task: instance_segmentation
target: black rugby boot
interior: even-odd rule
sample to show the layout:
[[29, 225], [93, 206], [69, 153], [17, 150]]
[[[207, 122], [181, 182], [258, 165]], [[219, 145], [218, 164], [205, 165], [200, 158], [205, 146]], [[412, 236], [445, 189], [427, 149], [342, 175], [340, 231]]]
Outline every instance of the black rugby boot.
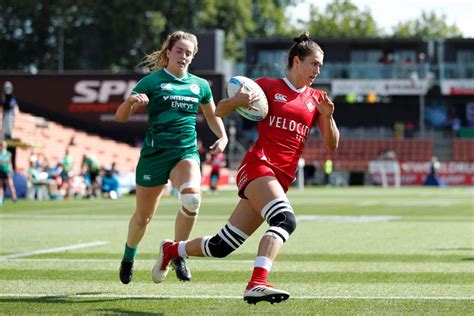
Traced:
[[171, 260], [171, 265], [174, 270], [175, 270], [177, 278], [181, 281], [190, 281], [192, 277], [191, 273], [188, 268], [187, 268], [185, 259], [181, 257], [174, 258], [176, 259]]
[[124, 284], [127, 284], [131, 282], [133, 275], [133, 262], [126, 261], [122, 260], [120, 267], [119, 273], [121, 282]]

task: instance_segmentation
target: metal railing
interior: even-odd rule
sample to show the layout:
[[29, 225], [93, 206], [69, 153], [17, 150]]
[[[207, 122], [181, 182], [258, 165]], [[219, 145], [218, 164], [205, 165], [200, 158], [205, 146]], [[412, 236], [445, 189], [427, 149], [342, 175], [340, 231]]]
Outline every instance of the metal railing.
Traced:
[[[331, 79], [410, 79], [413, 73], [417, 73], [420, 78], [424, 78], [428, 72], [432, 72], [435, 76], [435, 80], [452, 79], [474, 79], [474, 63], [455, 63], [427, 64], [404, 64], [396, 63], [390, 64], [368, 63], [325, 63], [318, 78], [330, 80]], [[240, 64], [234, 69], [240, 71], [244, 69], [245, 75], [251, 78], [266, 77], [282, 77], [285, 73], [285, 66], [281, 64]]]

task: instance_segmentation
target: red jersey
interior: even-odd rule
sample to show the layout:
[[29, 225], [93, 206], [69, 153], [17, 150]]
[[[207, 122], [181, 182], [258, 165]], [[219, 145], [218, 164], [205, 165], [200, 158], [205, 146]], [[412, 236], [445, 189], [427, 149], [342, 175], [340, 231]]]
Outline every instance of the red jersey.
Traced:
[[318, 101], [321, 99], [321, 92], [317, 90], [307, 87], [297, 89], [291, 84], [287, 78], [261, 78], [256, 81], [263, 90], [267, 98], [269, 106], [269, 110], [268, 114], [264, 120], [258, 122], [258, 132], [259, 136], [257, 142], [249, 151], [257, 155], [261, 160], [265, 160], [275, 168], [279, 169], [289, 177], [294, 179], [296, 172], [299, 158], [300, 158], [311, 128], [315, 122], [319, 113], [317, 109], [316, 102], [313, 98], [314, 95]]

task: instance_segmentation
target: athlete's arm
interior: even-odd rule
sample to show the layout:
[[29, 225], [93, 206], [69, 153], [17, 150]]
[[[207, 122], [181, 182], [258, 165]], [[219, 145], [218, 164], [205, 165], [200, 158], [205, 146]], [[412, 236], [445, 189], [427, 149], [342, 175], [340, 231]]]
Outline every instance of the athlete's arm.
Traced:
[[232, 97], [225, 99], [219, 101], [215, 112], [217, 116], [222, 117], [226, 116], [233, 111], [238, 107], [252, 108], [252, 102], [258, 99], [258, 95], [257, 95], [252, 91], [248, 92], [247, 93], [242, 85], [242, 88]]
[[320, 130], [323, 136], [324, 143], [326, 148], [331, 151], [335, 151], [337, 149], [339, 141], [339, 131], [336, 125], [335, 121], [333, 117], [334, 109], [335, 108], [333, 102], [329, 98], [326, 93], [322, 93], [321, 100], [318, 101], [317, 98], [313, 97], [317, 104], [318, 110], [320, 114], [318, 117], [317, 122]]
[[227, 136], [223, 122], [221, 118], [216, 116], [216, 107], [212, 98], [209, 103], [205, 104], [201, 104], [201, 108], [205, 118], [209, 127], [212, 131], [218, 138], [216, 142], [210, 146], [210, 152], [214, 154], [217, 153], [223, 152], [228, 142]]
[[118, 122], [126, 122], [132, 114], [133, 115], [141, 106], [145, 106], [150, 102], [146, 94], [132, 94], [119, 106], [115, 114], [115, 120]]

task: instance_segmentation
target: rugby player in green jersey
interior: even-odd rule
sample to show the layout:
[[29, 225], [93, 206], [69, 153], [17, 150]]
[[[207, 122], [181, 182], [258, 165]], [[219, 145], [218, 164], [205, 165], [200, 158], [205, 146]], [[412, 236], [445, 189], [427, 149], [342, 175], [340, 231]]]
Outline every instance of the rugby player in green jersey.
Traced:
[[11, 153], [7, 149], [7, 144], [5, 140], [0, 140], [0, 207], [3, 203], [4, 195], [4, 186], [8, 187], [12, 200], [16, 202], [17, 197], [15, 188], [12, 177], [11, 178], [10, 173], [13, 169], [12, 166]]
[[[201, 182], [200, 163], [197, 143], [196, 118], [200, 107], [211, 130], [217, 136], [217, 140], [210, 146], [210, 153], [223, 153], [228, 141], [222, 119], [215, 116], [215, 105], [210, 87], [207, 80], [188, 73], [188, 68], [198, 50], [197, 38], [192, 34], [178, 31], [169, 35], [160, 50], [146, 56], [144, 63], [152, 72], [137, 83], [131, 94], [118, 108], [115, 115], [117, 122], [125, 122], [141, 107], [145, 107], [148, 117], [148, 126], [143, 146], [136, 170], [136, 208], [129, 224], [128, 235], [119, 275], [122, 283], [127, 284], [132, 280], [133, 266], [138, 244], [143, 237], [147, 227], [153, 216], [168, 180], [177, 188], [182, 205], [177, 215], [175, 225], [175, 241], [188, 240], [197, 217], [201, 201], [200, 186]], [[183, 258], [178, 258], [171, 263], [179, 280], [186, 281], [191, 280], [191, 274], [187, 268]]]

